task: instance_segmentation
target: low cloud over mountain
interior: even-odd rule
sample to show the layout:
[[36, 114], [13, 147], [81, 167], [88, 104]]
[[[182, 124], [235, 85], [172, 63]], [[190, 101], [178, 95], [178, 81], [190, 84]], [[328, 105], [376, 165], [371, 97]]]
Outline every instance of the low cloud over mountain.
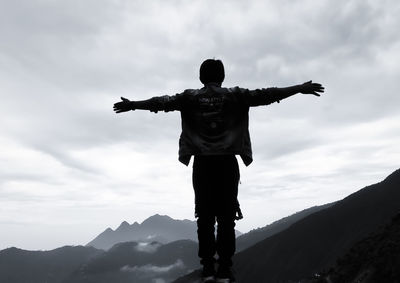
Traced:
[[[86, 282], [107, 283], [111, 282], [126, 283], [170, 282], [176, 278], [185, 274], [199, 267], [199, 261], [197, 255], [197, 243], [190, 240], [181, 240], [162, 245], [154, 242], [150, 244], [144, 245], [134, 242], [129, 242], [117, 244], [107, 251], [89, 261], [79, 269], [74, 272], [64, 283], [82, 283]], [[151, 248], [145, 249], [137, 248], [141, 246], [150, 246]]]

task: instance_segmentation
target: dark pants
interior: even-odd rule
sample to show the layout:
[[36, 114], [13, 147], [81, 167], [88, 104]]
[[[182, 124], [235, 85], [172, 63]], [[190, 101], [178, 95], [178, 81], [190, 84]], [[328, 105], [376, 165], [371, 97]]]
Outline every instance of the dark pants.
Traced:
[[[231, 259], [235, 252], [235, 216], [239, 209], [239, 204], [237, 199], [238, 191], [238, 184], [240, 176], [238, 164], [235, 155], [218, 155], [216, 156], [195, 156], [193, 167], [193, 185], [195, 193], [195, 211], [197, 218], [199, 249], [198, 254], [203, 265], [210, 264], [215, 262], [214, 255], [218, 253], [218, 261], [219, 265], [232, 266], [232, 261]], [[214, 224], [218, 222], [217, 231], [217, 237], [215, 238]]]

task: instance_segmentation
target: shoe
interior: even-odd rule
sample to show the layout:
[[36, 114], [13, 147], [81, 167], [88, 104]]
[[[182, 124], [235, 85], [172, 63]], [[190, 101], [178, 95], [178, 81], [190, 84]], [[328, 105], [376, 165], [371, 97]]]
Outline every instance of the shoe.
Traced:
[[216, 274], [216, 282], [219, 283], [231, 283], [235, 282], [235, 278], [232, 270], [231, 267], [225, 266], [220, 266]]
[[211, 283], [215, 282], [215, 271], [214, 264], [207, 264], [203, 266], [202, 275], [201, 273], [202, 281], [202, 282], [206, 283]]
[[210, 276], [206, 277], [202, 277], [202, 278], [201, 282], [204, 283], [215, 283], [216, 281], [215, 282], [215, 277], [213, 276]]

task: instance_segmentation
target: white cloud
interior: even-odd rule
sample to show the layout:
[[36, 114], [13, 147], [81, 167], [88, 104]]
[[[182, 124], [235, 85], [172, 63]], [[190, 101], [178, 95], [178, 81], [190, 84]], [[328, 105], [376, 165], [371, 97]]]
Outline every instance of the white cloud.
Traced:
[[152, 253], [156, 252], [161, 245], [162, 244], [156, 243], [147, 243], [143, 242], [139, 243], [138, 244], [135, 248], [139, 252]]
[[120, 271], [129, 272], [133, 272], [141, 274], [145, 274], [148, 276], [150, 276], [154, 274], [160, 274], [167, 273], [174, 269], [182, 269], [186, 267], [182, 261], [183, 260], [178, 259], [176, 262], [170, 265], [164, 266], [160, 266], [149, 264], [148, 264], [141, 266], [132, 266], [134, 267], [127, 266], [123, 266]]

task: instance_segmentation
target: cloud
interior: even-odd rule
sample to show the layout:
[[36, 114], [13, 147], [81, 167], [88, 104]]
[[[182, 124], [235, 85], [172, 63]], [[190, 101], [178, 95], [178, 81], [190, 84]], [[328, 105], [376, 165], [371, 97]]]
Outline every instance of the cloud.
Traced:
[[138, 244], [135, 248], [136, 250], [140, 252], [151, 253], [155, 253], [161, 245], [160, 243], [147, 243], [143, 242], [139, 243]]
[[122, 267], [120, 271], [127, 272], [132, 272], [145, 275], [150, 277], [154, 275], [155, 274], [160, 274], [167, 273], [175, 269], [184, 269], [185, 267], [184, 262], [183, 264], [182, 260], [178, 259], [176, 262], [170, 265], [164, 266], [158, 266], [156, 265], [148, 264], [141, 266], [135, 266], [131, 267], [127, 265]]

